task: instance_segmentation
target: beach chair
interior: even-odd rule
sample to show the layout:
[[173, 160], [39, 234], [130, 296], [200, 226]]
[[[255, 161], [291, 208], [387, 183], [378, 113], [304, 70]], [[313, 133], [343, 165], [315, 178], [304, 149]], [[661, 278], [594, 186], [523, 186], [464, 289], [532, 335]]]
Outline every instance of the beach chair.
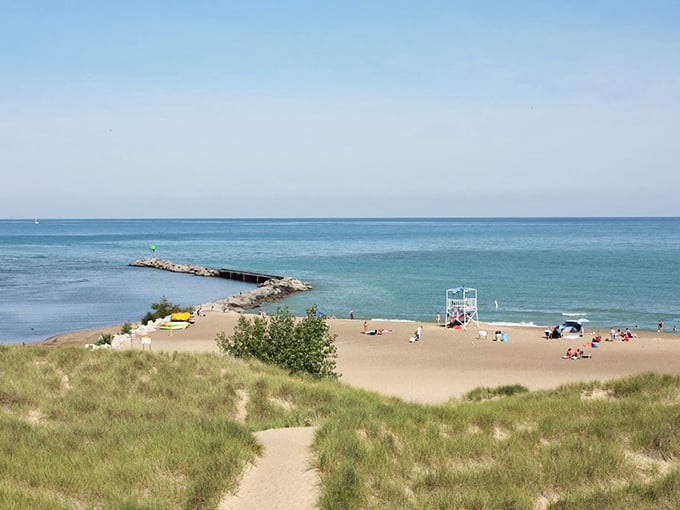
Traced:
[[478, 330], [478, 334], [476, 338], [479, 339], [486, 339], [487, 337], [488, 332], [485, 330]]

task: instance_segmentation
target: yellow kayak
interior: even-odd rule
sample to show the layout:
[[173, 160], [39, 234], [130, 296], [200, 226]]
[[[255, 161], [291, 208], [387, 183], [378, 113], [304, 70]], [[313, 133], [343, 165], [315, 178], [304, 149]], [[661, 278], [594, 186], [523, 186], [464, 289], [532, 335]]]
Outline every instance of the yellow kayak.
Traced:
[[168, 330], [174, 330], [183, 329], [187, 328], [190, 324], [188, 322], [182, 321], [172, 321], [170, 322], [166, 322], [159, 325], [159, 329]]

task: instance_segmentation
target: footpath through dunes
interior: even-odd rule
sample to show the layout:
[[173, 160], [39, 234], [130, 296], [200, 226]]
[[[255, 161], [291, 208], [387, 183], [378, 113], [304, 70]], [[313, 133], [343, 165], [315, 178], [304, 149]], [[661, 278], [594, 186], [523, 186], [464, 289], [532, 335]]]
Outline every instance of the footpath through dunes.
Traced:
[[311, 510], [315, 508], [319, 495], [319, 478], [317, 472], [312, 468], [313, 458], [310, 450], [316, 429], [312, 427], [300, 427], [296, 428], [272, 429], [254, 433], [257, 439], [264, 447], [264, 454], [246, 469], [236, 494], [227, 494], [218, 506], [218, 510]]

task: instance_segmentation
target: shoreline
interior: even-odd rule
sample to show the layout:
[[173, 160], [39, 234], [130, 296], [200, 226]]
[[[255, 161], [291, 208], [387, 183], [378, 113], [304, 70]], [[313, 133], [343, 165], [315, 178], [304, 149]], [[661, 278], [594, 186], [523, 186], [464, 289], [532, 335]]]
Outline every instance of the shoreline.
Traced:
[[[531, 390], [553, 389], [561, 385], [578, 382], [605, 381], [642, 373], [653, 372], [680, 376], [680, 366], [675, 361], [680, 351], [680, 338], [671, 333], [641, 332], [628, 342], [602, 340], [596, 348], [585, 347], [595, 334], [595, 330], [586, 330], [584, 336], [575, 338], [546, 339], [542, 328], [521, 326], [499, 328], [488, 323], [480, 323], [480, 328], [487, 331], [487, 337], [482, 339], [476, 326], [464, 330], [446, 329], [433, 323], [423, 323], [423, 339], [413, 345], [408, 341], [419, 321], [368, 321], [368, 329], [385, 329], [383, 335], [364, 335], [362, 319], [336, 319], [329, 319], [331, 334], [336, 335], [337, 359], [337, 373], [341, 374], [339, 382], [358, 388], [419, 403], [442, 404], [452, 398], [458, 398], [476, 388], [520, 384]], [[208, 311], [186, 330], [171, 331], [157, 330], [149, 334], [151, 341], [148, 349], [157, 352], [204, 352], [220, 354], [215, 339], [219, 332], [231, 334], [241, 313]], [[93, 342], [104, 330], [100, 328], [72, 332], [52, 337], [38, 344], [46, 347], [81, 346]], [[566, 360], [562, 358], [568, 348], [581, 348], [591, 355], [590, 359]], [[508, 342], [494, 341], [493, 334], [497, 328], [508, 334]], [[124, 349], [142, 350], [141, 338], [134, 338]], [[119, 325], [107, 328], [115, 332]], [[245, 314], [251, 318], [257, 314]]]
[[[58, 346], [63, 345], [93, 343], [103, 333], [118, 334], [123, 326], [124, 322], [114, 324], [110, 324], [99, 327], [74, 330], [56, 334], [35, 342], [9, 343], [1, 345], [37, 345]], [[479, 321], [480, 327], [472, 325], [463, 331], [471, 331], [486, 330], [491, 337], [491, 330], [503, 329], [512, 330], [525, 329], [531, 331], [540, 332], [540, 337], [544, 339], [544, 331], [555, 325], [548, 325], [544, 326], [531, 323], [493, 322], [487, 322]], [[235, 296], [230, 296], [223, 299], [199, 305], [194, 305], [194, 308], [200, 308], [206, 313], [226, 314], [230, 313], [243, 314], [250, 316], [258, 316], [251, 310], [231, 309], [223, 309], [225, 303]], [[428, 324], [428, 322], [407, 318], [400, 319], [388, 318], [372, 318], [366, 319], [362, 318], [348, 319], [333, 317], [329, 320], [338, 321], [346, 320], [355, 323], [361, 323], [365, 320], [370, 323], [405, 324]], [[652, 334], [672, 338], [677, 334], [680, 341], [680, 331], [664, 331], [658, 334], [656, 330], [636, 329], [632, 332], [638, 337], [645, 337]], [[585, 326], [583, 336], [585, 342], [586, 337], [591, 338], [595, 336], [601, 336], [604, 342], [609, 336], [609, 328], [589, 328]], [[451, 330], [441, 325], [432, 325], [446, 331]], [[139, 325], [139, 321], [128, 321], [134, 326]], [[565, 342], [568, 338], [557, 339]], [[89, 339], [85, 343], [83, 339]]]

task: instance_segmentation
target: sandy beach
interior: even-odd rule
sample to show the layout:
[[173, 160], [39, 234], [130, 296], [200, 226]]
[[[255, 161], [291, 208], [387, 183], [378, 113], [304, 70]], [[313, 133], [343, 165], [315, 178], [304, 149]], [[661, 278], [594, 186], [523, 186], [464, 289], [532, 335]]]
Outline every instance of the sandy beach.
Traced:
[[[680, 336], [669, 333], [639, 332], [631, 341], [605, 341], [608, 331], [586, 331], [581, 338], [546, 339], [543, 328], [507, 327], [479, 324], [488, 335], [484, 339], [478, 328], [470, 326], [467, 330], [446, 329], [435, 324], [424, 323], [421, 340], [411, 344], [409, 340], [420, 323], [407, 321], [368, 321], [368, 329], [384, 329], [382, 335], [364, 335], [363, 320], [331, 319], [330, 331], [337, 336], [337, 370], [344, 384], [418, 403], [439, 404], [458, 397], [475, 388], [520, 384], [532, 390], [555, 388], [572, 382], [606, 380], [648, 372], [680, 375], [680, 365], [677, 361], [680, 348]], [[226, 494], [219, 509], [314, 509], [319, 489], [316, 474], [310, 470], [313, 430], [278, 429], [255, 434], [265, 447], [265, 454], [247, 469], [237, 494]], [[219, 352], [215, 339], [219, 332], [231, 333], [238, 320], [237, 312], [209, 312], [186, 330], [152, 332], [151, 351], [168, 351]], [[121, 326], [73, 332], [54, 337], [42, 343], [49, 346], [82, 345], [94, 342], [102, 332], [117, 333]], [[561, 358], [569, 348], [580, 348], [592, 357], [576, 360]], [[508, 335], [508, 342], [494, 341], [495, 330], [501, 330]], [[603, 339], [596, 348], [583, 346], [598, 334]], [[132, 348], [142, 350], [141, 339], [135, 337]]]
[[[520, 384], [532, 390], [552, 388], [573, 382], [611, 379], [644, 372], [680, 374], [680, 365], [676, 361], [680, 346], [680, 335], [641, 331], [629, 342], [605, 342], [608, 331], [586, 330], [584, 336], [574, 339], [545, 339], [543, 328], [527, 327], [502, 327], [480, 323], [480, 328], [488, 332], [487, 338], [481, 338], [476, 327], [471, 326], [466, 330], [447, 329], [432, 323], [423, 323], [423, 340], [412, 344], [408, 341], [419, 323], [408, 321], [368, 321], [368, 328], [387, 330], [381, 335], [364, 335], [362, 319], [331, 319], [331, 332], [337, 336], [337, 372], [341, 374], [341, 383], [420, 403], [442, 403], [481, 386], [493, 387], [501, 385]], [[219, 332], [231, 333], [238, 319], [238, 313], [208, 312], [187, 330], [171, 331], [156, 331], [151, 334], [151, 349], [169, 351], [219, 352], [214, 339]], [[94, 342], [102, 332], [119, 332], [120, 325], [94, 330], [78, 331], [56, 336], [42, 343], [49, 346], [82, 345]], [[584, 349], [593, 358], [577, 360], [565, 360], [561, 358], [569, 347]], [[595, 350], [583, 347], [597, 334], [604, 339]], [[508, 334], [508, 342], [493, 341], [494, 332], [499, 329]], [[135, 337], [133, 349], [141, 349], [141, 340]]]

